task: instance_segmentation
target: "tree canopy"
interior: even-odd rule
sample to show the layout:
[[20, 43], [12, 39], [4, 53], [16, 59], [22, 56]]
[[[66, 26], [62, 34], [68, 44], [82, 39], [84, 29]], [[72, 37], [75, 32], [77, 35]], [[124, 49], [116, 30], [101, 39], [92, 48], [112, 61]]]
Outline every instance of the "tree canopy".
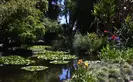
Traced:
[[[2, 0], [0, 3], [0, 27], [1, 35], [0, 33], [1, 40], [6, 41], [8, 40], [22, 43], [32, 43], [36, 41], [42, 37], [45, 33], [45, 24], [46, 22], [42, 20], [47, 17], [45, 15], [48, 10], [48, 1], [46, 0]], [[48, 19], [47, 21], [49, 21]]]

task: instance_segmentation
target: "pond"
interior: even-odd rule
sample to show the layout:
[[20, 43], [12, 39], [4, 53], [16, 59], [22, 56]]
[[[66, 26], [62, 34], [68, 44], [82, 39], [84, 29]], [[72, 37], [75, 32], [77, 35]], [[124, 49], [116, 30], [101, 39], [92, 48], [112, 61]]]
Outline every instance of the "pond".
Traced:
[[34, 65], [41, 66], [39, 65], [44, 66], [48, 66], [49, 68], [43, 71], [33, 72], [28, 71], [24, 70], [23, 70], [20, 68], [24, 66], [6, 65], [2, 66], [1, 64], [0, 69], [0, 82], [62, 82], [67, 79], [70, 79], [75, 66], [76, 66], [76, 60], [70, 60], [72, 61], [67, 64], [62, 65], [58, 65], [50, 64], [49, 61], [43, 60], [36, 60], [37, 62], [36, 64], [32, 64]]
[[[30, 71], [24, 70], [21, 68], [26, 66], [24, 65], [6, 65], [0, 64], [0, 82], [62, 82], [67, 79], [70, 79], [72, 75], [72, 74], [77, 67], [77, 60], [80, 58], [85, 59], [83, 60], [90, 59], [88, 60], [92, 59], [94, 58], [92, 58], [87, 55], [80, 55], [82, 56], [75, 59], [71, 59], [75, 57], [73, 56], [69, 56], [69, 54], [65, 53], [68, 55], [63, 55], [62, 57], [62, 53], [64, 52], [55, 52], [47, 51], [46, 53], [45, 51], [45, 56], [43, 55], [34, 55], [34, 56], [29, 59], [31, 59], [35, 61], [36, 62], [30, 65], [31, 66], [45, 66], [49, 67], [45, 70], [41, 71]], [[57, 61], [56, 64], [52, 63], [49, 63], [54, 59], [53, 57], [58, 57], [57, 59], [63, 58], [65, 60], [66, 58], [71, 60], [70, 61], [68, 64], [57, 64]], [[18, 57], [15, 57], [16, 62], [19, 63], [16, 61], [21, 61], [19, 60], [21, 59], [25, 60], [25, 59]], [[11, 56], [13, 57], [7, 57], [11, 60], [15, 58], [12, 58], [15, 56]], [[11, 62], [7, 61], [9, 62], [7, 63], [11, 63]], [[39, 49], [41, 49], [40, 46]], [[52, 54], [52, 57], [49, 57], [51, 56]], [[55, 54], [58, 53], [57, 55]], [[13, 63], [15, 62], [12, 62], [12, 64]], [[17, 58], [21, 58], [19, 59]], [[43, 50], [43, 47], [42, 48]]]

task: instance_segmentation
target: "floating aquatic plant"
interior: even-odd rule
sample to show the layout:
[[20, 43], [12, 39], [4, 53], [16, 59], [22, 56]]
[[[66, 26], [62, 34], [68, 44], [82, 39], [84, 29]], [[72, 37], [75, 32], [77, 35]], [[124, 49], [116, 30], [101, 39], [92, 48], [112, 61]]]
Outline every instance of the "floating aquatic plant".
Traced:
[[71, 55], [66, 52], [52, 51], [54, 52], [50, 51], [48, 51], [44, 54], [33, 55], [35, 56], [33, 57], [37, 57], [39, 59], [52, 60], [66, 60], [74, 59], [78, 58], [74, 55]]
[[34, 54], [42, 54], [46, 53], [46, 50], [32, 50]]
[[0, 58], [0, 63], [5, 64], [6, 64], [9, 65], [7, 64], [14, 65], [28, 65], [35, 62], [35, 61], [24, 58], [20, 56], [3, 56], [1, 57]]
[[39, 46], [35, 45], [36, 46], [32, 46], [27, 49], [34, 50], [38, 50], [49, 49], [52, 47], [50, 46], [38, 45]]
[[70, 62], [68, 61], [60, 61], [62, 60], [58, 61], [60, 60], [54, 60], [56, 61], [52, 61], [49, 63], [56, 64], [66, 64]]
[[46, 51], [46, 54], [69, 54], [69, 52], [61, 51]]
[[49, 67], [43, 66], [28, 66], [20, 68], [23, 69], [27, 71], [41, 71], [47, 69]]
[[34, 54], [43, 54], [48, 50], [46, 49], [51, 49], [51, 46], [37, 45], [39, 46], [36, 45], [34, 46], [28, 47], [28, 49], [33, 51]]

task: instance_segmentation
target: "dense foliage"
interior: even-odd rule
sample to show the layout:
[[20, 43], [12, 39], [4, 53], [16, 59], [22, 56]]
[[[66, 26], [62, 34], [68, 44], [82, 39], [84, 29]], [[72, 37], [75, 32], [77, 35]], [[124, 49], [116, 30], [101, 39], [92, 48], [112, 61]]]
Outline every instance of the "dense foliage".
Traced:
[[[90, 55], [95, 57], [99, 59], [100, 63], [97, 62], [94, 64], [89, 61], [83, 62], [81, 58], [77, 63], [75, 69], [76, 69], [70, 81], [71, 82], [120, 82], [129, 81], [130, 76], [133, 74], [131, 70], [133, 69], [129, 64], [133, 62], [133, 20], [133, 1], [129, 0], [71, 0], [1, 0], [0, 3], [0, 50], [2, 53], [2, 55], [8, 53], [9, 55], [13, 54], [17, 55], [13, 52], [23, 48], [28, 51], [33, 55], [31, 58], [39, 60], [49, 61], [49, 64], [67, 64], [70, 60], [77, 59], [77, 56], [70, 54], [78, 54], [82, 56], [86, 56], [90, 57]], [[5, 64], [11, 64], [20, 65], [29, 64], [33, 62], [20, 56], [6, 56], [8, 57], [2, 56], [4, 57], [0, 57], [0, 63]], [[21, 68], [30, 71], [39, 71], [45, 69], [45, 67], [37, 66], [38, 67], [31, 66]], [[15, 44], [19, 44], [19, 47], [15, 45]]]
[[79, 34], [75, 35], [75, 38], [73, 44], [74, 49], [75, 49], [79, 54], [81, 50], [82, 53], [82, 51], [85, 52], [89, 52], [87, 53], [97, 51], [101, 46], [103, 43], [103, 39], [99, 37], [94, 33], [89, 33], [91, 34], [87, 33], [89, 34], [82, 36], [84, 35]]
[[[74, 73], [72, 79], [68, 81], [71, 82], [79, 81], [84, 82], [108, 82], [106, 81], [113, 82], [121, 82], [132, 81], [131, 76], [132, 78], [132, 66], [129, 64], [133, 62], [132, 57], [133, 57], [132, 42], [132, 29], [133, 25], [132, 20], [132, 8], [133, 8], [131, 0], [100, 0], [95, 3], [94, 5], [94, 9], [92, 13], [95, 17], [95, 18], [90, 27], [91, 27], [90, 30], [93, 29], [94, 29], [97, 34], [103, 38], [106, 38], [105, 44], [103, 48], [102, 49], [101, 48], [98, 56], [100, 59], [100, 63], [93, 63], [89, 62], [90, 66], [86, 69], [83, 64], [84, 63], [78, 62], [82, 60], [80, 60], [76, 63], [80, 64], [76, 70], [76, 73]], [[88, 47], [89, 45], [88, 44], [92, 42], [88, 42], [87, 39], [84, 39], [84, 36], [80, 35], [80, 38], [75, 38], [77, 39], [73, 42], [77, 42], [76, 45], [80, 45], [80, 48], [77, 49], [81, 49], [85, 48], [85, 45], [87, 48], [85, 49], [89, 49]], [[93, 41], [94, 42], [97, 40]]]
[[129, 64], [127, 63], [117, 64], [119, 63], [114, 63], [102, 62], [104, 61], [100, 62], [94, 61], [95, 62], [90, 61], [89, 63], [89, 67], [88, 68], [84, 68], [84, 65], [83, 67], [81, 63], [79, 66], [79, 69], [78, 67], [76, 74], [75, 72], [71, 80], [65, 82], [74, 82], [78, 81], [83, 82], [108, 82], [106, 81], [113, 82], [121, 82], [130, 81], [130, 80], [132, 77], [133, 72], [132, 71], [133, 67]]
[[122, 62], [126, 61], [129, 62], [133, 61], [132, 58], [133, 60], [133, 56], [132, 52], [133, 54], [133, 49], [126, 49], [128, 50], [124, 49], [120, 50], [115, 48], [108, 45], [104, 48], [102, 50], [101, 48], [100, 58], [105, 60], [108, 61], [118, 62]]
[[[30, 0], [32, 1], [26, 0], [27, 1], [23, 0], [18, 0], [16, 1], [12, 0], [8, 0], [10, 1], [5, 1], [5, 4], [4, 2], [0, 4], [1, 7], [0, 12], [1, 10], [0, 16], [1, 14], [1, 20], [0, 22], [1, 34], [2, 32], [1, 36], [3, 40], [10, 40], [11, 42], [13, 41], [23, 43], [29, 43], [33, 42], [37, 40], [43, 35], [44, 35], [45, 31], [45, 28], [42, 22], [41, 21], [42, 16], [43, 18], [42, 12], [35, 6], [38, 5], [37, 0]], [[45, 0], [45, 3], [43, 7], [43, 9], [47, 10], [47, 3]]]

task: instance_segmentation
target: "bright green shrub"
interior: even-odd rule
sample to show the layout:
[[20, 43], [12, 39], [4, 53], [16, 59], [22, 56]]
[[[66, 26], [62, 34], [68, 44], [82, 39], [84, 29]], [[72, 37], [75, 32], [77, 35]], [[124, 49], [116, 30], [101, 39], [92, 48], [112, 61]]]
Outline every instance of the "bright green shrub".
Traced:
[[110, 46], [111, 45], [108, 45], [102, 49], [100, 53], [100, 58], [104, 60], [111, 61], [119, 62], [128, 61], [133, 61], [133, 49], [131, 48], [123, 50], [119, 50], [115, 48]]

